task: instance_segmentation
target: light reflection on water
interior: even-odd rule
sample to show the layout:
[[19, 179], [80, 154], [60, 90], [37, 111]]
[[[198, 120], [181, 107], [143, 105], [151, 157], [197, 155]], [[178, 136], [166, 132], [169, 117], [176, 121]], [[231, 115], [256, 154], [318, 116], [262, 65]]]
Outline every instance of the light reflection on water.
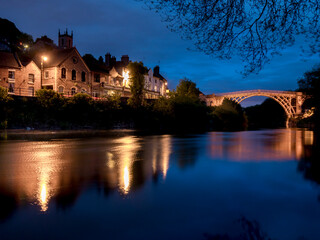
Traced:
[[[19, 140], [10, 140], [10, 134], [6, 135], [9, 140], [0, 141], [0, 222], [13, 218], [12, 214], [32, 205], [38, 206], [37, 211], [44, 213], [55, 212], [53, 207], [67, 209], [76, 204], [78, 199], [86, 195], [86, 191], [94, 186], [98, 189], [102, 189], [106, 197], [111, 196], [119, 192], [121, 197], [113, 207], [119, 212], [124, 205], [123, 201], [133, 201], [128, 203], [138, 206], [148, 198], [151, 192], [156, 191], [158, 185], [168, 187], [162, 190], [164, 194], [158, 197], [169, 205], [158, 207], [165, 212], [165, 206], [172, 210], [188, 203], [196, 203], [189, 194], [185, 199], [186, 203], [179, 202], [179, 206], [171, 205], [171, 195], [182, 197], [185, 186], [191, 184], [195, 195], [202, 194], [208, 191], [219, 182], [219, 174], [228, 174], [236, 165], [237, 173], [245, 164], [260, 163], [267, 163], [266, 170], [272, 168], [269, 162], [289, 162], [298, 161], [308, 155], [308, 148], [313, 145], [314, 140], [313, 131], [279, 130], [269, 131], [224, 133], [210, 133], [201, 135], [185, 136], [160, 135], [156, 136], [138, 136], [131, 133], [119, 136], [97, 137], [78, 137], [66, 139], [57, 137], [53, 134], [49, 139], [39, 141], [35, 139]], [[156, 201], [153, 197], [153, 201], [146, 204], [145, 208], [152, 206], [149, 210], [158, 212]], [[138, 190], [143, 193], [138, 202], [134, 202], [134, 193]], [[210, 167], [218, 178], [207, 174]], [[185, 208], [186, 213], [195, 214], [192, 209]], [[186, 173], [198, 176], [188, 179]], [[199, 204], [204, 206], [208, 203], [204, 200]], [[213, 195], [203, 197], [213, 200]], [[220, 173], [216, 169], [225, 169]], [[217, 196], [222, 193], [214, 192]], [[216, 161], [217, 165], [210, 165]], [[210, 207], [216, 204], [211, 202]], [[221, 163], [220, 161], [234, 163]], [[202, 181], [203, 176], [208, 176]], [[179, 237], [178, 232], [174, 235]], [[24, 226], [14, 226], [20, 228]]]

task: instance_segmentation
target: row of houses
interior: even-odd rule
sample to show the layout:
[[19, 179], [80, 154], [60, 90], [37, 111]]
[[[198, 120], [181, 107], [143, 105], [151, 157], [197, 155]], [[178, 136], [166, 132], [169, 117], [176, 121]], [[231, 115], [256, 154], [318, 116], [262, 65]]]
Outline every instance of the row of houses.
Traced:
[[[58, 46], [51, 42], [45, 37], [37, 40], [32, 49], [35, 53], [32, 58], [21, 58], [15, 53], [0, 51], [0, 86], [8, 89], [9, 94], [24, 96], [34, 96], [35, 92], [42, 88], [51, 89], [67, 96], [71, 96], [77, 93], [86, 93], [96, 97], [101, 97], [111, 95], [118, 93], [123, 97], [130, 97], [130, 73], [127, 68], [130, 60], [128, 55], [123, 55], [119, 61], [109, 53], [106, 54], [104, 59], [100, 57], [99, 61], [95, 59], [90, 55], [81, 56], [78, 51], [73, 45], [73, 33], [69, 34], [67, 31], [61, 35], [59, 30], [59, 37]], [[159, 66], [155, 66], [153, 69], [149, 69], [145, 77], [145, 97], [151, 99], [166, 95], [167, 89], [167, 81], [160, 73]]]

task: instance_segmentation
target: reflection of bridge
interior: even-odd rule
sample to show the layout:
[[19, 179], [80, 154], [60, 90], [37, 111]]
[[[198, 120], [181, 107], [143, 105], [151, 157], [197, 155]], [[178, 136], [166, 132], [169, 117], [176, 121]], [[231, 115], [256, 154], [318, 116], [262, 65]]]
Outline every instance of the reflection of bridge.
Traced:
[[306, 96], [301, 92], [285, 91], [263, 90], [251, 90], [234, 92], [208, 95], [206, 97], [206, 102], [208, 106], [220, 106], [225, 98], [232, 100], [240, 104], [244, 100], [251, 97], [258, 96], [263, 96], [271, 98], [278, 102], [282, 106], [286, 113], [287, 117], [287, 127], [289, 123], [289, 119], [299, 116], [302, 112], [301, 107], [306, 98]]

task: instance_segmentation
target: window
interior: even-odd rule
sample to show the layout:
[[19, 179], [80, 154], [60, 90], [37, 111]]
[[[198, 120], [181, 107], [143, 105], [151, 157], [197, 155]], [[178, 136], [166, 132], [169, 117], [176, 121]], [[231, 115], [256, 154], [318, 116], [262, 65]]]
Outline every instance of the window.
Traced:
[[149, 82], [151, 82], [151, 77], [149, 77]]
[[28, 90], [29, 96], [34, 96], [34, 87], [29, 87]]
[[94, 74], [94, 82], [96, 82], [100, 83], [100, 74]]
[[81, 77], [82, 82], [85, 82], [86, 80], [86, 73], [84, 72], [82, 72]]
[[9, 81], [10, 79], [14, 80], [15, 78], [15, 72], [13, 71], [9, 71], [8, 73], [8, 77]]
[[45, 71], [45, 78], [48, 79], [49, 77], [49, 71]]
[[29, 74], [28, 77], [28, 82], [30, 83], [34, 83], [34, 74]]
[[10, 93], [14, 93], [14, 83], [9, 83], [8, 92]]
[[155, 78], [155, 83], [157, 83], [157, 80]]
[[74, 70], [72, 70], [72, 80], [76, 80], [76, 71]]
[[63, 94], [64, 92], [64, 87], [63, 86], [59, 86], [58, 91], [59, 93]]
[[66, 70], [67, 69], [63, 68], [61, 70], [61, 78], [66, 78]]
[[71, 95], [75, 95], [76, 93], [76, 88], [71, 88]]

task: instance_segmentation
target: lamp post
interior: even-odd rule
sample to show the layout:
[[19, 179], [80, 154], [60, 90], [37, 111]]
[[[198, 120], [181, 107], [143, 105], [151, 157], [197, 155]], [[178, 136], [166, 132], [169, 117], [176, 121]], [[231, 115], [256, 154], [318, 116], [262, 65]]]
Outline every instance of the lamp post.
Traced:
[[44, 63], [46, 60], [47, 62], [47, 57], [45, 56], [41, 56], [41, 78], [40, 85], [40, 89], [42, 89], [43, 77]]

